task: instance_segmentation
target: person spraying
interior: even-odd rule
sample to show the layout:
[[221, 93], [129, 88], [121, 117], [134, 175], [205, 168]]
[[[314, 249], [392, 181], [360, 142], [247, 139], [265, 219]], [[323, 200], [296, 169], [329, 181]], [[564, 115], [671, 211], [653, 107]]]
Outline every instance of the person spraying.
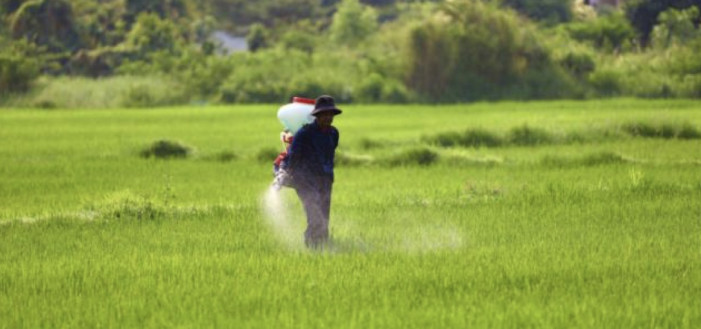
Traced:
[[275, 179], [282, 185], [294, 188], [303, 205], [307, 219], [307, 228], [304, 235], [305, 244], [309, 247], [315, 248], [324, 246], [328, 242], [329, 236], [329, 222], [332, 186], [334, 181], [334, 165], [335, 151], [339, 142], [339, 132], [332, 124], [335, 116], [343, 112], [335, 106], [335, 100], [330, 96], [323, 95], [317, 98], [310, 114], [315, 119], [311, 123], [304, 125], [295, 133], [286, 155], [280, 163], [280, 167]]

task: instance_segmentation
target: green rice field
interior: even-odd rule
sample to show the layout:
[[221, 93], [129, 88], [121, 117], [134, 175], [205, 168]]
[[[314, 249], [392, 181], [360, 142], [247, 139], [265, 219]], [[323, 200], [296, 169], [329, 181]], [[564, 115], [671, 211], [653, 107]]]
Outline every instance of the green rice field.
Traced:
[[[447, 105], [338, 105], [345, 111], [333, 124], [341, 131], [331, 213], [332, 245], [323, 250], [307, 250], [302, 241], [306, 218], [293, 190], [270, 192], [272, 161], [281, 148], [275, 105], [200, 106], [151, 109], [93, 110], [0, 110], [0, 328], [701, 328], [701, 101], [616, 99], [582, 101], [506, 102]], [[151, 146], [163, 140], [187, 146], [186, 156], [163, 159], [148, 153]]]

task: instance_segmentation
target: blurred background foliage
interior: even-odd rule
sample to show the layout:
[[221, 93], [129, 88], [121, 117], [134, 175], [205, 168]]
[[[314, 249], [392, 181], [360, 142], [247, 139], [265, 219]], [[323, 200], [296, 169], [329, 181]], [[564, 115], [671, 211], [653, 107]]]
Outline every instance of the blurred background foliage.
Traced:
[[87, 107], [150, 106], [197, 103], [284, 103], [293, 95], [314, 97], [324, 93], [336, 96], [341, 102], [384, 103], [432, 102], [437, 103], [508, 99], [549, 99], [627, 96], [701, 98], [701, 33], [699, 29], [701, 0], [649, 0], [601, 1], [567, 0], [259, 0], [0, 0], [0, 105], [12, 107]]

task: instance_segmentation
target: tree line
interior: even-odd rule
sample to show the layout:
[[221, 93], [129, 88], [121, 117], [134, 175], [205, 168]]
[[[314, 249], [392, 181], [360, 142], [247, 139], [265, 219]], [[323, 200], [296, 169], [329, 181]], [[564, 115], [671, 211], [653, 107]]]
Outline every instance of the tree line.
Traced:
[[[111, 77], [149, 76], [167, 80], [180, 86], [180, 93], [169, 102], [202, 101], [223, 103], [280, 102], [292, 95], [333, 94], [348, 102], [453, 102], [499, 99], [577, 98], [619, 96], [656, 97], [701, 97], [701, 33], [699, 29], [701, 0], [628, 0], [621, 6], [589, 6], [582, 0], [454, 0], [450, 1], [370, 0], [56, 0], [0, 0], [0, 102], [22, 98], [31, 106], [32, 95], [41, 93], [55, 81], [68, 84], [75, 79], [102, 79], [108, 88]], [[215, 29], [246, 37], [249, 51], [229, 54], [211, 36]], [[139, 95], [146, 99], [169, 99], [158, 95]]]

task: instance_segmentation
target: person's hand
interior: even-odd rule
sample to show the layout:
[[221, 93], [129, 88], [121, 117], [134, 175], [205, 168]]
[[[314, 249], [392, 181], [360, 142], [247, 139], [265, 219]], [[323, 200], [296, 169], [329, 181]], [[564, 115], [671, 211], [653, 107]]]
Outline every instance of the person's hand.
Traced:
[[274, 179], [273, 184], [273, 185], [276, 190], [280, 190], [283, 186], [291, 186], [292, 177], [290, 173], [286, 170], [281, 168], [277, 173]]

